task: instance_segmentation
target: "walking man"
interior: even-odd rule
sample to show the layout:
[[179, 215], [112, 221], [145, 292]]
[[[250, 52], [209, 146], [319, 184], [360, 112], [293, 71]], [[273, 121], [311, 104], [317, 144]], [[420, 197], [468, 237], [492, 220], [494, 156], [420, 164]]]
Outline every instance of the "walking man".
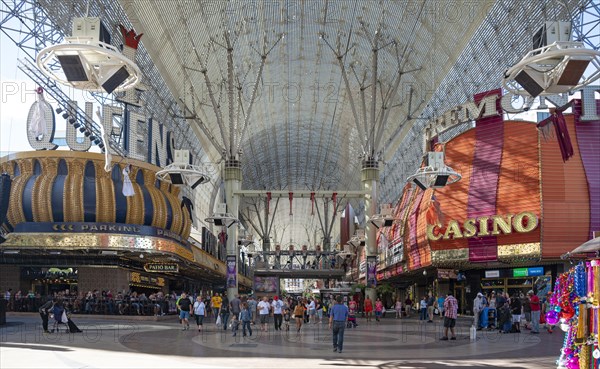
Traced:
[[444, 307], [444, 335], [440, 340], [448, 340], [448, 330], [450, 329], [452, 335], [450, 340], [456, 340], [456, 337], [454, 329], [456, 322], [457, 317], [458, 305], [457, 300], [452, 296], [452, 292], [448, 292], [448, 293], [443, 305]]
[[538, 296], [534, 294], [533, 290], [528, 291], [528, 296], [530, 301], [531, 311], [532, 327], [531, 334], [539, 334], [540, 317], [541, 311], [540, 300]]
[[238, 320], [239, 319], [239, 315], [241, 311], [241, 301], [239, 297], [239, 295], [235, 295], [235, 296], [230, 302], [230, 310], [232, 315], [238, 316]]
[[220, 309], [222, 304], [222, 299], [219, 294], [220, 293], [215, 293], [211, 300], [211, 305], [212, 307], [215, 320], [216, 320], [220, 313]]
[[251, 318], [250, 316], [251, 324], [254, 325], [255, 323], [255, 316], [257, 308], [257, 302], [253, 296], [250, 296], [247, 302], [248, 304], [249, 309], [251, 313]]
[[329, 328], [333, 330], [333, 351], [336, 352], [342, 353], [343, 348], [344, 332], [348, 317], [348, 307], [343, 304], [343, 300], [341, 295], [336, 297], [336, 304], [332, 308], [330, 313]]
[[183, 328], [182, 330], [184, 331], [189, 329], [189, 322], [191, 306], [192, 306], [190, 299], [187, 296], [185, 292], [183, 292], [177, 304], [177, 307], [180, 311], [180, 318]]
[[479, 322], [482, 310], [483, 310], [484, 306], [483, 301], [483, 297], [482, 293], [478, 293], [473, 303], [473, 309], [474, 315], [473, 326], [474, 326], [479, 330], [480, 330], [480, 326]]
[[259, 312], [260, 321], [261, 325], [261, 331], [266, 332], [268, 331], [267, 324], [268, 317], [270, 313], [270, 309], [271, 307], [268, 301], [268, 300], [267, 296], [264, 296], [262, 301], [258, 302], [257, 308]]
[[281, 330], [282, 320], [283, 316], [282, 315], [282, 309], [284, 305], [282, 301], [278, 299], [278, 296], [274, 296], [272, 304], [271, 304], [273, 311], [274, 320], [274, 324], [275, 330]]
[[431, 292], [428, 294], [427, 303], [427, 307], [428, 323], [433, 323], [434, 310], [435, 300]]

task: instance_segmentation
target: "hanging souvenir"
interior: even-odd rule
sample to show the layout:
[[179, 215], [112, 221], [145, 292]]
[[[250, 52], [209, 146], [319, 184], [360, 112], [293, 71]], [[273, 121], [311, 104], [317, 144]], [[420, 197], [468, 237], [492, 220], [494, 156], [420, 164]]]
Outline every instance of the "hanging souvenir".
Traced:
[[122, 171], [123, 177], [123, 182], [122, 191], [123, 195], [127, 197], [135, 195], [135, 191], [132, 184], [131, 180], [129, 176], [130, 172], [130, 165], [126, 165]]
[[42, 87], [38, 87], [35, 92], [37, 92], [35, 106], [32, 111], [32, 117], [31, 122], [29, 126], [29, 130], [33, 135], [37, 141], [41, 141], [44, 137], [47, 132], [46, 121], [46, 111], [48, 103], [46, 101], [44, 96]]

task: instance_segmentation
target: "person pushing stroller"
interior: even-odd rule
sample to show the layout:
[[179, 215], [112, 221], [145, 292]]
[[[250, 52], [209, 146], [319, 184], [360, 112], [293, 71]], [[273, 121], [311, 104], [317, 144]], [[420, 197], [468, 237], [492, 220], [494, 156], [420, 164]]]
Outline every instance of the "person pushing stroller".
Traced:
[[60, 299], [53, 303], [52, 312], [55, 321], [54, 326], [50, 333], [53, 333], [54, 331], [58, 332], [58, 328], [59, 324], [64, 324], [67, 326], [66, 331], [68, 333], [80, 333], [82, 332], [69, 317], [63, 303]]

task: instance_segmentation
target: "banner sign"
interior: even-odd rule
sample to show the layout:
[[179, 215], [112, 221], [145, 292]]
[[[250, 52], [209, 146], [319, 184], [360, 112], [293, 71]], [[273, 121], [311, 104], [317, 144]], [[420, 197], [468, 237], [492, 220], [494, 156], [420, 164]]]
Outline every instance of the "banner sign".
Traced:
[[377, 257], [375, 256], [367, 256], [367, 262], [366, 260], [367, 267], [367, 271], [366, 275], [367, 285], [368, 288], [375, 288], [377, 285]]
[[88, 233], [119, 234], [158, 237], [175, 240], [182, 244], [182, 246], [190, 250], [192, 250], [188, 242], [182, 239], [177, 233], [164, 229], [148, 226], [133, 224], [125, 224], [90, 222], [26, 222], [15, 225], [14, 233]]
[[485, 278], [499, 278], [500, 276], [500, 271], [498, 270], [491, 270], [489, 271], [485, 271]]
[[270, 277], [254, 276], [254, 284], [253, 288], [256, 293], [261, 293], [274, 294], [279, 295], [279, 277]]
[[236, 288], [237, 286], [237, 279], [236, 256], [234, 255], [228, 255], [226, 260], [227, 270], [226, 276], [227, 280], [227, 288]]
[[513, 269], [513, 277], [525, 277], [538, 276], [542, 276], [544, 273], [544, 268], [542, 267], [534, 267], [530, 268], [519, 268]]
[[154, 288], [157, 287], [165, 287], [165, 279], [160, 277], [152, 277], [142, 274], [138, 272], [130, 272], [130, 284], [137, 286]]
[[457, 277], [458, 272], [456, 270], [452, 269], [438, 269], [438, 279], [456, 279]]
[[148, 272], [170, 272], [177, 273], [179, 272], [179, 268], [178, 264], [172, 263], [146, 263], [144, 266], [144, 270]]

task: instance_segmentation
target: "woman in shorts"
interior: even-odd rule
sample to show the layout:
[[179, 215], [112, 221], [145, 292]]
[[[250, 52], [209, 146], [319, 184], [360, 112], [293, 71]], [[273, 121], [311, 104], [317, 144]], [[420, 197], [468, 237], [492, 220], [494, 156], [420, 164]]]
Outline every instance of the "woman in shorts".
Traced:
[[383, 312], [383, 307], [384, 307], [382, 302], [379, 297], [378, 299], [377, 297], [375, 304], [375, 317], [377, 322], [379, 322]]
[[303, 300], [302, 299], [295, 307], [293, 312], [296, 322], [297, 333], [298, 332], [299, 332], [302, 326], [304, 319], [305, 308], [304, 307], [307, 301]]
[[198, 327], [198, 331], [200, 332], [202, 331], [203, 321], [204, 318], [206, 313], [206, 307], [204, 302], [203, 301], [201, 296], [198, 296], [193, 306], [193, 313]]

